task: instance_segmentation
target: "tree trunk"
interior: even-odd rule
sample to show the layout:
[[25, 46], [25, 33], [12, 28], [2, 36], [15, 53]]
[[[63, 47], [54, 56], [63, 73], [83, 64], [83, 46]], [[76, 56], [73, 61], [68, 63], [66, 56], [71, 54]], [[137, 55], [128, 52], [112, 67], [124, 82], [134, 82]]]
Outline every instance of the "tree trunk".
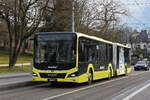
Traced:
[[12, 49], [13, 51], [12, 46], [12, 39], [10, 39], [9, 48], [9, 68], [13, 68], [14, 64], [13, 63], [13, 58]]
[[11, 57], [9, 63], [9, 68], [13, 68], [15, 66], [17, 59], [17, 57]]
[[[9, 54], [9, 68], [13, 68], [15, 65], [17, 61], [19, 54], [20, 56], [20, 51], [21, 51], [23, 46], [21, 45], [24, 43], [20, 42], [22, 43], [17, 44], [19, 48], [17, 48], [13, 49], [13, 47], [10, 49]], [[13, 44], [11, 43], [10, 43], [11, 45]]]

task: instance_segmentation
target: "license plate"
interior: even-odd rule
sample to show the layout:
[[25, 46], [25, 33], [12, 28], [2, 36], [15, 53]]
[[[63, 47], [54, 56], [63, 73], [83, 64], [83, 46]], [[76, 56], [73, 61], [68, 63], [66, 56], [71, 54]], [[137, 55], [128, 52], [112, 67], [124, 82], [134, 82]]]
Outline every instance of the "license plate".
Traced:
[[57, 82], [57, 79], [48, 79], [49, 82]]

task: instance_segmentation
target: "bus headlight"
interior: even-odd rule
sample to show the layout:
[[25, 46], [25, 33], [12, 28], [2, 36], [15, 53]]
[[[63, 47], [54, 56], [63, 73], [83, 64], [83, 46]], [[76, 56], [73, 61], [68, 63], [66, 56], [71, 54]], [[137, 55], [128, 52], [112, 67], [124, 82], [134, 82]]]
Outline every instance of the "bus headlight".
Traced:
[[77, 72], [73, 73], [72, 73], [68, 75], [68, 79], [70, 77], [76, 77], [77, 76]]
[[37, 74], [33, 72], [32, 75], [34, 77], [38, 77], [38, 75]]

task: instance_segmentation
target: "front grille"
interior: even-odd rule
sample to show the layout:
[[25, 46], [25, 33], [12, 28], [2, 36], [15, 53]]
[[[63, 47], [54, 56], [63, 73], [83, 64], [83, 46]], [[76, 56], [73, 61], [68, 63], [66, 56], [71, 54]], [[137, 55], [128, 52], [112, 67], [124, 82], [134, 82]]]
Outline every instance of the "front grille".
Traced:
[[145, 66], [135, 66], [138, 68], [143, 68]]
[[134, 68], [139, 69], [145, 69], [145, 67], [143, 66], [137, 66]]
[[40, 73], [41, 78], [65, 78], [66, 74], [67, 73]]

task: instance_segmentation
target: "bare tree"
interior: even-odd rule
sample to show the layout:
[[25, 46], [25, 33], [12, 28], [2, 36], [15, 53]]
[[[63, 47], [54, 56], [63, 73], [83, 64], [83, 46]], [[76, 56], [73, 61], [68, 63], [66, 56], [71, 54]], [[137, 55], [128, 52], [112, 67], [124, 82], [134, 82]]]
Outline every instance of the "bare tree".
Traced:
[[[116, 34], [118, 33], [117, 28], [119, 26], [120, 18], [121, 16], [126, 15], [127, 15], [127, 11], [125, 9], [121, 4], [119, 1], [109, 0], [97, 0], [99, 1], [91, 0], [76, 0], [75, 11], [75, 27], [76, 31], [82, 32], [87, 34], [99, 36], [103, 38], [113, 40], [112, 37], [116, 38], [117, 35], [124, 36], [121, 34]], [[119, 39], [117, 40], [121, 42], [121, 40]]]
[[[77, 32], [81, 32], [87, 34], [99, 36], [106, 39], [115, 40], [111, 38], [113, 37], [116, 38], [117, 34], [116, 28], [118, 27], [120, 16], [128, 14], [127, 13], [127, 11], [122, 6], [119, 2], [112, 0], [62, 0], [52, 0], [56, 2], [54, 2], [54, 9], [49, 13], [50, 15], [50, 17], [48, 17], [50, 23], [49, 24], [45, 24], [45, 27], [49, 26], [51, 27], [45, 28], [51, 31], [71, 31], [72, 17], [71, 19], [72, 13], [72, 2], [74, 2], [75, 10], [74, 9], [75, 17], [75, 31]], [[122, 34], [118, 34], [118, 35], [122, 36]], [[117, 40], [120, 41], [122, 40]], [[112, 34], [113, 33], [115, 34]], [[111, 36], [112, 35], [114, 36]], [[105, 38], [106, 37], [108, 38]]]
[[0, 0], [0, 18], [6, 21], [8, 29], [9, 37], [9, 66], [10, 68], [14, 67], [15, 64], [17, 60], [17, 58], [20, 53], [22, 49], [24, 44], [23, 44], [26, 39], [34, 33], [40, 24], [44, 15], [46, 14], [45, 11], [49, 2], [49, 0], [45, 0], [43, 3], [43, 0]]
[[127, 13], [127, 11], [123, 8], [122, 7], [120, 3], [116, 1], [112, 0], [100, 0], [98, 3], [97, 11], [95, 12], [98, 12], [94, 15], [96, 16], [95, 19], [95, 24], [97, 24], [95, 28], [98, 30], [99, 30], [100, 33], [104, 33], [108, 31], [107, 30], [110, 28], [114, 28], [112, 27], [117, 26], [116, 23], [118, 23], [120, 15], [126, 15]]

